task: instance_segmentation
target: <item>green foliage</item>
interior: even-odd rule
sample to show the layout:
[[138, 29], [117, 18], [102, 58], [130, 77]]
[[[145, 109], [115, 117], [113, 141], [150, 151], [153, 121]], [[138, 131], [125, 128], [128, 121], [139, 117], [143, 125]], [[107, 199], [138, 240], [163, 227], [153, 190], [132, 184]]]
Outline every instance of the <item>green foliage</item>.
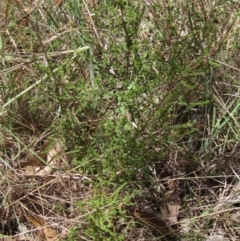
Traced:
[[[39, 84], [7, 106], [7, 113], [1, 113], [10, 119], [1, 122], [13, 132], [18, 132], [20, 128], [25, 130], [26, 126], [34, 126], [31, 130], [31, 134], [37, 135], [49, 130], [63, 139], [71, 159], [69, 170], [73, 168], [92, 177], [93, 196], [85, 203], [78, 203], [79, 211], [86, 212], [86, 205], [90, 213], [86, 217], [87, 226], [84, 234], [88, 240], [126, 240], [127, 231], [119, 234], [115, 227], [117, 218], [127, 215], [119, 209], [120, 203], [130, 203], [133, 196], [136, 183], [145, 187], [144, 181], [152, 181], [152, 168], [160, 161], [163, 167], [172, 152], [179, 151], [182, 159], [200, 160], [216, 154], [220, 146], [224, 155], [228, 142], [239, 141], [239, 126], [238, 121], [239, 97], [234, 95], [238, 88], [236, 58], [233, 53], [238, 47], [236, 42], [240, 35], [236, 29], [238, 21], [238, 12], [232, 12], [234, 3], [228, 1], [218, 2], [211, 4], [206, 1], [157, 1], [147, 4], [148, 1], [101, 1], [87, 5], [86, 1], [66, 0], [62, 9], [54, 10], [54, 7], [42, 6], [41, 11], [37, 11], [33, 21], [20, 33], [17, 27], [17, 21], [13, 18], [9, 24], [19, 46], [26, 52], [26, 66], [31, 63], [32, 70], [21, 76], [19, 81], [15, 81], [17, 75], [14, 71], [6, 74], [4, 82], [0, 89], [1, 99], [5, 104], [38, 80], [44, 78]], [[69, 240], [78, 240], [79, 228], [74, 226], [70, 231]], [[1, 58], [3, 67], [7, 69], [11, 67], [11, 63], [4, 64], [4, 53]], [[231, 65], [225, 62], [229, 57], [232, 61], [232, 69], [227, 69]], [[86, 46], [90, 48], [80, 52], [75, 50]], [[1, 38], [0, 49], [3, 53], [3, 38]], [[46, 18], [41, 19], [42, 10]], [[225, 137], [225, 141], [219, 141], [220, 137]], [[226, 13], [231, 13], [231, 17], [226, 17]], [[139, 181], [139, 172], [143, 178]]]

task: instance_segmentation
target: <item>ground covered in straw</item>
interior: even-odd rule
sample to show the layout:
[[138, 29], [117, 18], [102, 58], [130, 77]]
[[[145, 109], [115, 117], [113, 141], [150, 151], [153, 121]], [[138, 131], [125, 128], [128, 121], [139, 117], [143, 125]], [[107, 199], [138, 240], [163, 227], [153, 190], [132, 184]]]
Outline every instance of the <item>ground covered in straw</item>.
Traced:
[[240, 4], [236, 1], [183, 0], [179, 1], [164, 0], [114, 1], [75, 0], [41, 1], [1, 0], [0, 7], [0, 175], [0, 241], [57, 241], [61, 240], [148, 241], [166, 240], [177, 241], [231, 241], [240, 240], [240, 185], [239, 170], [240, 166], [239, 81], [240, 26], [239, 15]]

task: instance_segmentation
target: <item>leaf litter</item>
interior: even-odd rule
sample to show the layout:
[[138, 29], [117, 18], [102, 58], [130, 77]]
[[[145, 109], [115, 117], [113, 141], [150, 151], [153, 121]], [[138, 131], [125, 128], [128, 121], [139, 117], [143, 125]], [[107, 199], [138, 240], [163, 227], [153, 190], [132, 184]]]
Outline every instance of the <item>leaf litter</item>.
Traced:
[[[12, 222], [16, 224], [17, 220], [21, 220], [21, 225], [16, 225], [16, 230], [19, 229], [20, 233], [12, 236], [5, 236], [0, 240], [5, 241], [35, 240], [50, 241], [57, 241], [67, 235], [63, 232], [64, 228], [68, 228], [73, 224], [71, 220], [74, 219], [80, 223], [86, 223], [76, 210], [78, 206], [73, 206], [73, 200], [86, 200], [91, 197], [89, 182], [91, 182], [91, 178], [74, 171], [74, 170], [66, 172], [63, 171], [68, 163], [67, 157], [64, 153], [64, 150], [61, 141], [55, 139], [52, 143], [47, 139], [37, 153], [30, 153], [25, 160], [20, 160], [19, 168], [15, 168], [13, 172], [9, 172], [8, 180], [2, 181], [2, 192], [5, 197], [2, 201], [2, 205], [0, 211], [2, 218], [0, 226], [4, 227], [6, 234], [10, 228], [10, 235], [13, 230]], [[10, 190], [8, 187], [8, 183], [10, 180], [16, 184]], [[20, 230], [24, 223], [28, 227], [26, 232]]]

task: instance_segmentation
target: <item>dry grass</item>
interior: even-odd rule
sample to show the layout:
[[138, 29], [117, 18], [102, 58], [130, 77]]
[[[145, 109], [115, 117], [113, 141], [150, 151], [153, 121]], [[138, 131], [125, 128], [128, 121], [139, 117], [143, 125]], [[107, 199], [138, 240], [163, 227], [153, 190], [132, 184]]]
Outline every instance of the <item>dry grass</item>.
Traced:
[[[23, 223], [33, 236], [43, 232], [43, 240], [51, 241], [44, 232], [44, 225], [59, 232], [55, 240], [204, 240], [208, 241], [239, 240], [239, 98], [239, 45], [239, 3], [231, 1], [220, 2], [206, 1], [144, 1], [126, 2], [122, 1], [108, 2], [67, 0], [63, 1], [29, 1], [5, 0], [0, 3], [1, 36], [0, 41], [1, 76], [0, 95], [1, 106], [0, 117], [0, 174], [1, 178], [0, 233], [4, 235], [18, 235], [24, 232], [22, 228]], [[30, 219], [35, 215], [44, 220], [44, 224], [36, 225]]]

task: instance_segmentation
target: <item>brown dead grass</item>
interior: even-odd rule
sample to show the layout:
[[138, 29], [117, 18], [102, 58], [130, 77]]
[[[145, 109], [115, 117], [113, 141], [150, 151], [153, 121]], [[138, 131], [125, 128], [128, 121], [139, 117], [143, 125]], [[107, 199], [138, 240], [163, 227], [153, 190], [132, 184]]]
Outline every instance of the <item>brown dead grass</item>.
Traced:
[[[200, 106], [195, 112], [198, 132], [193, 135], [190, 141], [184, 137], [169, 146], [168, 156], [156, 158], [151, 175], [147, 175], [140, 169], [136, 179], [130, 185], [133, 191], [138, 190], [140, 194], [134, 196], [132, 200], [134, 205], [126, 209], [125, 222], [116, 216], [116, 233], [125, 232], [126, 240], [194, 240], [198, 239], [207, 241], [218, 235], [226, 240], [239, 240], [240, 234], [238, 228], [240, 220], [239, 209], [239, 144], [237, 140], [239, 130], [237, 114], [239, 85], [238, 81], [239, 69], [239, 54], [232, 46], [239, 31], [237, 21], [232, 29], [231, 21], [235, 18], [237, 2], [225, 10], [224, 18], [229, 20], [222, 23], [213, 42], [209, 55], [198, 63], [194, 63], [194, 56], [188, 56], [188, 67], [198, 68], [209, 60], [220, 65], [217, 71], [212, 68], [214, 75], [211, 80], [212, 88], [207, 94], [215, 96], [212, 108], [216, 108], [215, 116], [210, 111], [206, 114]], [[52, 135], [51, 124], [57, 119], [58, 103], [49, 90], [50, 104], [46, 106], [41, 101], [30, 104], [31, 100], [35, 98], [37, 89], [13, 102], [0, 118], [1, 123], [0, 182], [1, 201], [0, 210], [1, 215], [0, 228], [2, 234], [19, 235], [19, 224], [25, 224], [29, 230], [36, 234], [36, 228], [29, 220], [28, 216], [37, 215], [44, 219], [48, 226], [57, 231], [59, 235], [58, 240], [70, 237], [68, 231], [73, 227], [77, 227], [79, 238], [91, 224], [85, 218], [96, 210], [90, 208], [88, 204], [93, 196], [94, 174], [81, 173], [71, 162], [71, 156], [65, 148], [61, 154], [64, 165], [53, 168], [47, 160], [50, 149], [45, 151], [45, 158], [41, 153], [42, 142]], [[41, 77], [43, 73], [40, 67], [47, 67], [52, 65], [51, 70], [69, 59], [69, 47], [78, 33], [83, 34], [74, 19], [64, 9], [64, 0], [54, 4], [49, 1], [43, 1], [36, 7], [32, 2], [10, 1], [1, 1], [0, 8], [1, 35], [4, 42], [5, 59], [1, 72], [1, 81], [7, 84], [6, 92], [1, 92], [0, 101], [5, 103], [33, 83]], [[64, 79], [65, 83], [72, 81], [72, 75], [76, 80], [82, 78], [91, 86], [91, 76], [89, 64], [83, 58], [67, 66], [63, 75], [51, 73], [51, 77], [40, 88], [48, 93], [52, 79], [59, 83], [60, 93], [65, 90], [60, 79]], [[104, 39], [105, 33], [94, 20], [89, 11], [95, 8], [96, 2], [84, 3], [86, 28], [91, 36], [95, 36], [96, 42], [93, 49], [96, 55], [101, 59], [99, 48], [107, 48], [108, 38]], [[150, 45], [157, 51], [162, 42], [155, 43], [152, 33], [155, 25], [148, 25], [148, 20], [152, 23], [160, 18], [150, 2], [144, 1], [148, 10], [145, 19], [140, 27], [139, 35], [145, 42], [149, 37], [153, 39]], [[172, 117], [171, 121], [172, 125], [183, 124], [190, 116], [178, 102], [171, 112]], [[157, 103], [164, 98], [157, 98], [159, 94], [174, 91], [173, 85], [181, 79], [177, 73], [175, 80], [160, 90], [153, 90]], [[101, 118], [95, 113], [90, 113], [91, 118], [81, 120], [88, 123], [88, 134], [94, 131]], [[152, 217], [161, 220], [165, 217], [163, 227], [176, 233], [166, 237], [154, 223]], [[156, 132], [159, 138], [164, 131], [147, 129], [151, 122], [147, 119], [142, 128], [142, 138], [149, 132]], [[190, 93], [187, 99], [191, 102], [194, 96], [204, 91], [203, 85], [199, 85], [195, 92]], [[170, 58], [169, 44], [162, 54], [165, 62]], [[52, 171], [44, 175], [39, 175], [39, 170], [46, 168], [49, 164]], [[120, 63], [125, 56], [120, 55], [108, 58], [111, 63], [117, 58]], [[79, 102], [69, 103], [68, 107], [73, 113]], [[48, 12], [58, 24], [49, 26], [49, 17]], [[206, 13], [205, 17], [210, 20], [214, 13], [214, 9]], [[109, 109], [115, 107], [114, 100], [110, 100]], [[136, 126], [143, 123], [134, 123], [129, 116], [129, 122]], [[196, 3], [196, 9], [201, 12], [202, 6]], [[115, 42], [122, 42], [123, 38], [115, 37]], [[152, 103], [144, 101], [148, 108], [152, 108]], [[115, 190], [106, 188], [110, 196]], [[78, 202], [85, 203], [80, 210]], [[211, 9], [212, 2], [205, 1]], [[45, 163], [34, 156], [41, 156]], [[172, 39], [173, 46], [179, 40]], [[116, 113], [112, 111], [109, 120]], [[106, 112], [98, 114], [105, 117]], [[222, 21], [216, 18], [216, 24]], [[187, 11], [182, 14], [187, 18]], [[231, 122], [225, 120], [230, 116]], [[120, 170], [119, 179], [123, 175]], [[115, 75], [114, 69], [109, 70]], [[130, 223], [133, 228], [127, 228]], [[203, 145], [207, 149], [200, 149]], [[48, 54], [50, 48], [52, 55]]]

